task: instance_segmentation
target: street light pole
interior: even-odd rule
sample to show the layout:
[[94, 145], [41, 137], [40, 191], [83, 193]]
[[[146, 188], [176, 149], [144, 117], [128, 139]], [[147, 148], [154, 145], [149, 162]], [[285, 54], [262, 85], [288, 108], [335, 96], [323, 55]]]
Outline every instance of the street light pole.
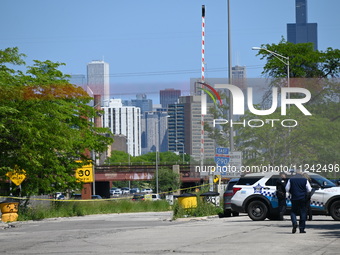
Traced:
[[159, 133], [157, 129], [157, 125], [159, 122], [157, 119], [155, 122], [156, 141], [156, 192], [158, 195], [159, 191], [159, 185], [158, 168], [158, 143], [159, 137], [158, 139]]
[[[230, 7], [230, 0], [227, 1], [228, 17], [228, 83], [231, 84], [232, 84], [232, 62], [231, 39], [231, 26]], [[233, 126], [230, 126], [230, 132], [229, 136], [230, 150], [232, 153], [234, 150], [234, 131]], [[232, 98], [231, 93], [229, 90], [229, 118], [231, 122], [233, 119], [233, 96]]]
[[175, 142], [182, 145], [183, 148], [182, 159], [184, 165], [184, 160], [185, 162], [184, 157], [184, 149], [185, 151], [184, 143], [180, 142], [177, 140], [175, 140]]
[[[272, 55], [280, 61], [287, 66], [287, 86], [289, 89], [290, 85], [290, 61], [288, 55], [287, 57], [277, 53], [269, 50], [265, 48], [257, 47], [252, 47], [252, 50], [262, 50], [266, 51]], [[291, 163], [291, 154], [290, 147], [288, 147], [288, 155], [290, 163]], [[289, 92], [287, 93], [288, 99], [290, 99], [290, 94]], [[289, 136], [291, 129], [290, 131], [290, 127], [289, 126], [288, 132], [288, 136]], [[290, 107], [290, 105], [288, 105], [288, 110]]]
[[[287, 66], [287, 86], [289, 89], [290, 85], [290, 62], [289, 57], [284, 56], [277, 53], [269, 50], [265, 48], [257, 47], [252, 47], [252, 50], [262, 50], [266, 51], [271, 54]], [[288, 92], [288, 99], [290, 99], [290, 95]]]

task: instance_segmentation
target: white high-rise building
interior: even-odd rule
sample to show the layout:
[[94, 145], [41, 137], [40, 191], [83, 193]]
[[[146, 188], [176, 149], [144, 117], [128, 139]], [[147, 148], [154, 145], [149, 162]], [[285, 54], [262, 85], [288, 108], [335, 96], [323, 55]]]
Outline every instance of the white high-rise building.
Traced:
[[110, 91], [109, 70], [109, 64], [103, 61], [93, 61], [87, 64], [87, 83], [90, 88], [93, 92], [94, 95], [101, 95], [103, 101], [102, 106], [107, 106], [110, 98]]
[[127, 142], [127, 151], [130, 155], [135, 156], [141, 155], [141, 111], [139, 107], [129, 106], [123, 106], [121, 99], [110, 99], [108, 106], [101, 107], [104, 111], [103, 122], [103, 127], [110, 128], [111, 132], [116, 135], [122, 135], [126, 136]]

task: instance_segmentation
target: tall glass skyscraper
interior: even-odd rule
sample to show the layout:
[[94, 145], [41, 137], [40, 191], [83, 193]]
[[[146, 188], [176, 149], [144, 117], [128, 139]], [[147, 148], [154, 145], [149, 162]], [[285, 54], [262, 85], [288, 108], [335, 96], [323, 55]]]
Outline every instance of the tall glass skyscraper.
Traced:
[[103, 61], [93, 61], [87, 64], [87, 81], [88, 87], [92, 90], [94, 95], [101, 95], [103, 101], [102, 106], [107, 106], [109, 102], [110, 97], [110, 93], [109, 70], [109, 64]]
[[297, 0], [295, 1], [296, 11], [296, 23], [291, 24], [287, 24], [287, 38], [288, 42], [297, 43], [303, 43], [312, 42], [314, 45], [314, 49], [316, 50], [318, 49], [317, 36], [317, 23], [308, 23], [307, 20], [307, 0]]
[[[170, 104], [168, 108], [168, 113], [170, 117], [168, 119], [168, 141], [169, 151], [177, 151], [181, 153], [184, 152], [192, 156], [196, 160], [200, 160], [201, 142], [201, 96], [180, 96], [178, 104]], [[204, 137], [204, 159], [213, 159], [215, 154], [215, 148], [214, 141], [205, 132]], [[213, 123], [213, 117], [211, 113], [204, 116], [204, 121], [207, 123]], [[214, 105], [208, 102], [207, 106], [210, 107]], [[181, 145], [182, 142], [185, 146]]]

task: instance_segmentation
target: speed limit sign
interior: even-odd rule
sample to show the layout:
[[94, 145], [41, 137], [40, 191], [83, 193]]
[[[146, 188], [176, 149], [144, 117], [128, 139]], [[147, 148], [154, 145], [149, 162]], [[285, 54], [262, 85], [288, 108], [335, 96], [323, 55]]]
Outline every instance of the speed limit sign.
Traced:
[[88, 164], [76, 169], [75, 173], [77, 180], [85, 183], [89, 182], [93, 182], [93, 166], [92, 164]]

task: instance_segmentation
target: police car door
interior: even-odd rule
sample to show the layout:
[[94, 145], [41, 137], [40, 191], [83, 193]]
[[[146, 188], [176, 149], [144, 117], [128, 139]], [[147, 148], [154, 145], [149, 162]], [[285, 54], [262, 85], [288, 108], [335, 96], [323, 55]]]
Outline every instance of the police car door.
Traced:
[[325, 200], [324, 196], [325, 194], [324, 189], [322, 189], [319, 183], [312, 177], [311, 176], [312, 195], [310, 203], [310, 205], [313, 211], [325, 210]]
[[278, 176], [280, 175], [272, 175], [265, 183], [262, 194], [270, 201], [272, 208], [277, 208], [278, 206], [278, 200], [276, 194], [276, 184], [280, 177]]

